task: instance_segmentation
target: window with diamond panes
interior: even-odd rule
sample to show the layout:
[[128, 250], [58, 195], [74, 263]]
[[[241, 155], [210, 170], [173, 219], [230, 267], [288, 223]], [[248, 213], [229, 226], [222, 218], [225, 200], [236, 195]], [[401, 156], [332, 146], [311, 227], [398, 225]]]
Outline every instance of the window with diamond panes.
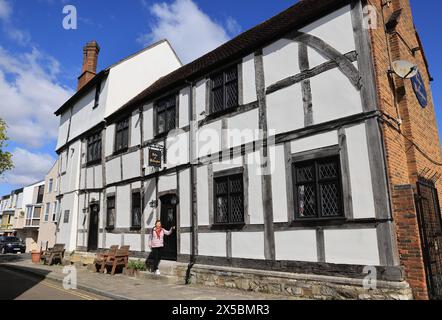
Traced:
[[107, 199], [107, 218], [106, 225], [107, 229], [113, 229], [115, 226], [115, 219], [116, 213], [115, 208], [116, 210], [115, 201], [115, 196], [109, 196]]
[[211, 77], [211, 113], [218, 113], [231, 108], [238, 106], [238, 76], [237, 65], [216, 75]]
[[128, 118], [121, 121], [116, 124], [116, 128], [115, 147], [115, 152], [119, 152], [123, 151], [127, 149], [129, 145], [129, 118]]
[[329, 158], [298, 163], [294, 163], [295, 197], [296, 210], [295, 218], [299, 220], [344, 218], [342, 199], [342, 191], [340, 165], [339, 157]]
[[93, 163], [101, 161], [102, 154], [102, 146], [101, 133], [96, 133], [88, 138], [87, 141], [87, 162], [89, 163]]
[[215, 224], [244, 224], [244, 203], [243, 180], [242, 174], [235, 175], [217, 178], [216, 177], [214, 185], [215, 199]]
[[157, 135], [165, 134], [172, 130], [176, 128], [176, 96], [174, 95], [169, 97], [168, 97], [158, 101], [156, 104], [156, 109], [157, 115], [156, 122], [156, 127]]

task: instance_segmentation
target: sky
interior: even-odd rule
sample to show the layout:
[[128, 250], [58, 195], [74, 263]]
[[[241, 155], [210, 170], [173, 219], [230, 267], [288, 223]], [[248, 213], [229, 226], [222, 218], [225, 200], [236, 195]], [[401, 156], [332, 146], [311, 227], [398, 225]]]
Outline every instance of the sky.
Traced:
[[[56, 160], [55, 150], [58, 120], [53, 114], [75, 91], [82, 64], [82, 49], [85, 43], [97, 39], [101, 48], [98, 69], [103, 69], [156, 41], [167, 37], [183, 62], [187, 63], [294, 4], [298, 0], [225, 0], [221, 1], [199, 0], [0, 0], [0, 117], [7, 121], [10, 140], [7, 148], [13, 155], [15, 169], [5, 174], [0, 180], [0, 195], [9, 194], [11, 190], [42, 180]], [[442, 45], [440, 39], [442, 0], [410, 0], [414, 11], [415, 24], [421, 36], [434, 81], [432, 87], [439, 125], [442, 122], [442, 68], [440, 56]], [[62, 24], [67, 14], [62, 11], [68, 5], [73, 5], [77, 12], [77, 28], [66, 30]]]

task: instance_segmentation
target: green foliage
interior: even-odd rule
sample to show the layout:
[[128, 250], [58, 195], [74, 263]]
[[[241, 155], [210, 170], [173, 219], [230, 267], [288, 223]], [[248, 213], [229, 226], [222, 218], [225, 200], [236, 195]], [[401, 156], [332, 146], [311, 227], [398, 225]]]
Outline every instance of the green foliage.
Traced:
[[7, 146], [6, 141], [8, 140], [7, 133], [7, 126], [4, 120], [0, 119], [0, 176], [5, 172], [14, 168], [14, 166], [12, 160], [12, 154], [8, 152], [4, 151], [4, 148], [8, 147]]
[[130, 260], [128, 263], [128, 264], [127, 268], [130, 269], [141, 271], [146, 271], [146, 267], [144, 262], [140, 260], [136, 261], [134, 260]]

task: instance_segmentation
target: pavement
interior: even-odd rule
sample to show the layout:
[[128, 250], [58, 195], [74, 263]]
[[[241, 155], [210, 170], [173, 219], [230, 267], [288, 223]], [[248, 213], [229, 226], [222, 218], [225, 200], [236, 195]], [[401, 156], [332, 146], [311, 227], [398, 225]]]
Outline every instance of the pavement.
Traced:
[[[109, 298], [103, 296], [99, 296], [82, 290], [66, 290], [60, 282], [54, 281], [46, 278], [45, 275], [26, 272], [23, 270], [5, 267], [0, 267], [0, 300], [108, 300]], [[7, 259], [11, 259], [9, 256]]]
[[[74, 299], [74, 294], [69, 293], [77, 293], [76, 299], [82, 297], [87, 300], [103, 300], [107, 299], [118, 300], [240, 300], [280, 300], [295, 299], [290, 297], [249, 292], [233, 289], [217, 288], [178, 284], [169, 277], [162, 276], [156, 277], [131, 278], [121, 274], [113, 275], [101, 274], [90, 271], [82, 267], [71, 269], [66, 269], [62, 266], [46, 266], [32, 263], [29, 255], [14, 256], [8, 255], [0, 256], [0, 281], [4, 289], [0, 289], [0, 299], [7, 299], [13, 297], [28, 299], [38, 298], [50, 300]], [[56, 292], [48, 289], [56, 290], [63, 288], [62, 284], [67, 278], [76, 281], [76, 290], [63, 290]], [[1, 291], [13, 290], [14, 294], [2, 294]], [[3, 286], [3, 279], [7, 279], [8, 286]], [[56, 284], [57, 289], [47, 287]], [[8, 278], [8, 273], [15, 275]]]

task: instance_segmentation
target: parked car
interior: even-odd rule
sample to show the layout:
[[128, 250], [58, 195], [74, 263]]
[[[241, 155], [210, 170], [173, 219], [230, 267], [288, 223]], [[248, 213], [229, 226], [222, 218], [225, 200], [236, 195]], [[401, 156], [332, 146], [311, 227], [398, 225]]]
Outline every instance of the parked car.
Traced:
[[25, 253], [26, 249], [26, 246], [24, 242], [20, 239], [16, 237], [6, 237], [2, 236], [4, 237], [0, 237], [0, 252], [1, 254], [12, 253], [16, 253], [14, 254], [21, 253]]

